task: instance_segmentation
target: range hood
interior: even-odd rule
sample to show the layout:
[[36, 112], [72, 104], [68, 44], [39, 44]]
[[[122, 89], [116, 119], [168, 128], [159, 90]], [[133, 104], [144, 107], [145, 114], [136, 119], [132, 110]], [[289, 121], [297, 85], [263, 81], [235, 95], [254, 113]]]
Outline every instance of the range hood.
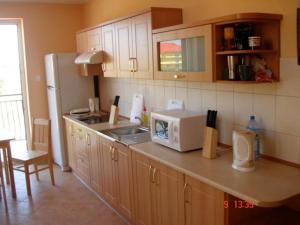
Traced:
[[79, 55], [75, 60], [75, 64], [99, 64], [103, 62], [103, 51], [94, 51], [90, 52], [86, 52]]

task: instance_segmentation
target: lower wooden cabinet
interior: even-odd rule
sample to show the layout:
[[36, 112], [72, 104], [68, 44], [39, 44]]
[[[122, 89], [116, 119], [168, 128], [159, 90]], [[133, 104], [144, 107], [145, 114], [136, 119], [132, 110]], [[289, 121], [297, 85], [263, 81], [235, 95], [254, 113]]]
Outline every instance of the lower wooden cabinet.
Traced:
[[189, 176], [179, 172], [163, 164], [144, 155], [134, 151], [121, 144], [113, 142], [105, 138], [101, 137], [96, 133], [74, 123], [66, 121], [66, 133], [68, 148], [69, 163], [75, 173], [88, 185], [109, 203], [133, 225], [224, 225], [229, 224], [225, 219], [226, 215], [224, 208], [224, 193], [212, 187]]
[[91, 131], [87, 131], [87, 146], [89, 153], [90, 176], [90, 184], [93, 190], [100, 194], [102, 193], [102, 175], [100, 167], [101, 158], [100, 145], [99, 143], [100, 139], [99, 135]]
[[68, 161], [69, 167], [73, 170], [75, 170], [76, 165], [75, 160], [76, 162], [74, 148], [75, 147], [74, 140], [74, 138], [73, 123], [67, 120], [65, 120], [65, 131], [66, 135], [67, 149]]
[[102, 162], [103, 178], [103, 197], [115, 207], [129, 222], [134, 223], [134, 212], [133, 189], [132, 175], [131, 160], [131, 150], [123, 145], [114, 143], [110, 141], [103, 139], [101, 141], [101, 149], [103, 158]]
[[183, 190], [184, 184], [184, 175], [156, 161], [150, 159], [140, 154], [135, 152], [133, 160], [133, 167], [134, 187], [136, 207], [136, 224], [139, 225], [180, 225], [184, 224]]
[[224, 192], [218, 190], [187, 175], [185, 176], [184, 197], [185, 224], [186, 225], [224, 225]]

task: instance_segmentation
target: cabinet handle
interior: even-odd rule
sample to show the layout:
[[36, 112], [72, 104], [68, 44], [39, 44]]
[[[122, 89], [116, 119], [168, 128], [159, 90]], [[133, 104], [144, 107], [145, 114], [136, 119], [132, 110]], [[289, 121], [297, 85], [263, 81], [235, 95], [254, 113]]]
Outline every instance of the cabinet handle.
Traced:
[[154, 168], [153, 170], [152, 177], [152, 183], [155, 183], [155, 179], [156, 171], [158, 169]]
[[190, 203], [190, 199], [189, 201], [190, 198], [186, 196], [188, 196], [188, 190], [191, 188], [189, 184], [187, 183], [185, 183], [184, 188], [184, 202], [188, 204]]
[[157, 185], [161, 184], [160, 183], [160, 175], [159, 170], [155, 170], [156, 186]]
[[91, 144], [90, 141], [90, 134], [87, 134], [86, 137], [86, 141], [88, 146], [92, 145]]
[[133, 72], [133, 60], [132, 62], [133, 58], [129, 58], [129, 68], [130, 72]]
[[172, 77], [175, 79], [182, 79], [186, 77], [185, 75], [178, 75], [176, 74]]
[[150, 182], [153, 183], [152, 176], [151, 177], [152, 173], [152, 165], [150, 165], [149, 168], [149, 174]]
[[[116, 150], [113, 146], [113, 151], [114, 161], [118, 161], [118, 151], [119, 150], [115, 151]], [[116, 155], [115, 153], [116, 151]]]
[[73, 131], [72, 126], [69, 126], [69, 128], [72, 138], [74, 136], [74, 132]]
[[111, 156], [111, 160], [113, 160], [113, 154], [112, 150], [113, 152], [113, 147], [111, 146], [110, 145], [109, 152]]
[[106, 68], [105, 63], [102, 63], [101, 66], [103, 72], [106, 72]]
[[133, 72], [136, 72], [137, 70], [137, 59], [135, 58], [133, 58]]

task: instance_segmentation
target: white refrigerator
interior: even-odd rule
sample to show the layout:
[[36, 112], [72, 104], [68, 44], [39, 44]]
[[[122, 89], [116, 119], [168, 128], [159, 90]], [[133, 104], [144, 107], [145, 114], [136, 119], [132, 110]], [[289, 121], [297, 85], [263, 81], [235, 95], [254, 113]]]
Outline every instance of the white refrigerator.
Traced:
[[72, 109], [88, 107], [88, 99], [94, 96], [93, 80], [92, 77], [84, 77], [79, 75], [79, 67], [74, 62], [77, 55], [76, 53], [60, 53], [56, 54], [49, 54], [45, 56], [45, 61], [47, 84], [49, 116], [51, 121], [51, 127], [52, 149], [54, 162], [60, 166], [63, 171], [69, 170], [68, 164], [66, 142], [62, 116], [66, 113], [69, 113]]

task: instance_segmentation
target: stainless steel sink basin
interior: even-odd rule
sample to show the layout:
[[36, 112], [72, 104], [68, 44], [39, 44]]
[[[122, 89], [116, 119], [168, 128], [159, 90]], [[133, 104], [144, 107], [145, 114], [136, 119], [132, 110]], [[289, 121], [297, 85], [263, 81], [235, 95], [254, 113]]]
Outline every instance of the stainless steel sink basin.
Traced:
[[150, 133], [149, 129], [144, 127], [138, 126], [134, 126], [130, 127], [127, 127], [111, 129], [110, 130], [98, 131], [105, 135], [111, 138], [115, 141], [128, 145], [146, 142], [151, 140]]
[[126, 135], [130, 135], [144, 133], [148, 132], [150, 131], [146, 128], [142, 127], [126, 127], [124, 128], [120, 128], [112, 130], [111, 129], [111, 133], [112, 133], [119, 136]]

